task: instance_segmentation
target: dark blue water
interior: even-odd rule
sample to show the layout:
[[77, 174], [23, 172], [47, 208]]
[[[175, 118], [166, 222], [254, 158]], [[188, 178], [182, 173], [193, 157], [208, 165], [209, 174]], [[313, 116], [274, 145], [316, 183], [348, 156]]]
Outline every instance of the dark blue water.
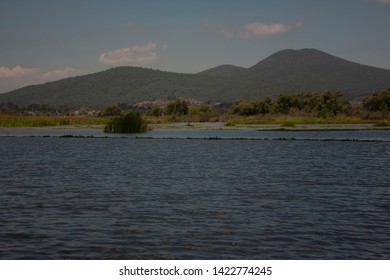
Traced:
[[[298, 132], [281, 132], [276, 136], [254, 131], [250, 133], [269, 140], [238, 140], [243, 132], [235, 131], [237, 139], [213, 140], [193, 139], [155, 139], [0, 137], [0, 259], [255, 259], [390, 259], [390, 132], [365, 131], [344, 137], [342, 132]], [[216, 133], [219, 139], [226, 135], [220, 132], [198, 132], [198, 138]]]

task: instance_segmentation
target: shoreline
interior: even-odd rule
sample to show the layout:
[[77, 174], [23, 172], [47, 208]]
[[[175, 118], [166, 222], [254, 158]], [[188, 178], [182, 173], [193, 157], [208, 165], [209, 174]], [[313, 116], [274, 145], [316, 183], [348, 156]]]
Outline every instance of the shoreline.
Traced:
[[0, 138], [8, 137], [68, 138], [96, 138], [127, 139], [173, 139], [236, 140], [303, 140], [312, 141], [316, 140], [327, 141], [350, 141], [373, 142], [390, 142], [390, 128], [378, 127], [371, 124], [366, 124], [362, 125], [354, 124], [345, 125], [339, 124], [323, 125], [297, 125], [293, 127], [284, 127], [281, 125], [245, 125], [227, 126], [223, 123], [185, 123], [164, 124], [153, 124], [150, 129], [144, 133], [104, 133], [104, 125], [77, 125], [34, 127], [0, 127]]
[[[158, 124], [154, 123], [148, 124], [149, 130], [225, 130], [248, 130], [271, 131], [330, 131], [334, 130], [339, 131], [362, 130], [390, 130], [390, 126], [378, 126], [373, 123], [369, 124], [296, 124], [292, 125], [274, 124], [245, 124], [227, 125], [223, 122], [177, 122], [171, 123]], [[105, 125], [69, 125], [47, 126], [0, 126], [0, 131], [11, 130], [48, 130], [103, 130]]]
[[152, 130], [157, 129], [164, 130], [162, 129], [167, 129], [206, 130], [248, 130], [271, 131], [323, 131], [340, 130], [340, 131], [347, 130], [345, 131], [354, 130], [390, 130], [390, 126], [377, 126], [374, 124], [297, 124], [289, 126], [278, 124], [240, 124], [229, 126], [222, 122], [193, 122], [189, 123], [181, 122], [176, 123], [162, 124], [149, 124], [149, 126]]

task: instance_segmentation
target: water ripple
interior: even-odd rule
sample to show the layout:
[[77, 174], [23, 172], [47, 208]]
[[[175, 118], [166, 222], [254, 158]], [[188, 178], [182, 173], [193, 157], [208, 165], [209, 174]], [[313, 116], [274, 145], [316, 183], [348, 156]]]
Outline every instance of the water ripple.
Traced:
[[5, 259], [388, 259], [390, 255], [390, 200], [389, 145], [385, 142], [274, 141], [163, 139], [15, 138], [0, 137], [0, 211], [0, 258]]

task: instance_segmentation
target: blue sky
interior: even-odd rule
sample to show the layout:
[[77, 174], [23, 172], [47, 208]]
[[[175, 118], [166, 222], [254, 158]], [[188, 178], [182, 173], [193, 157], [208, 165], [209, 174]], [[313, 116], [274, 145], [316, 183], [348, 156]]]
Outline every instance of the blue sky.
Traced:
[[223, 64], [233, 64], [238, 66], [249, 67], [277, 51], [285, 49], [316, 48], [343, 58], [364, 64], [390, 69], [390, 0], [299, 0], [295, 1], [247, 0], [236, 1], [226, 0], [189, 1], [183, 0], [114, 0], [106, 1], [68, 0], [64, 1], [46, 0], [0, 0], [0, 93], [30, 84], [38, 84], [71, 76], [95, 72], [122, 65], [139, 66], [175, 72], [194, 73]]

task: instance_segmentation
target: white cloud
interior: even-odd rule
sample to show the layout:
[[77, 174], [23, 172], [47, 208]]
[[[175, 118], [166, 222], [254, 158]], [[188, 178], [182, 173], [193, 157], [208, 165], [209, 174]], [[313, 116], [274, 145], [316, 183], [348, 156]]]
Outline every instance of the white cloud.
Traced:
[[83, 72], [79, 70], [68, 67], [65, 67], [67, 68], [52, 71], [43, 73], [42, 76], [44, 81], [50, 81], [57, 80], [69, 77], [71, 77], [83, 74]]
[[221, 33], [223, 37], [227, 39], [239, 37], [244, 38], [258, 37], [263, 36], [270, 35], [278, 33], [283, 33], [292, 31], [299, 28], [303, 27], [303, 23], [289, 24], [283, 24], [279, 23], [269, 24], [255, 22], [253, 23], [249, 23], [242, 27], [237, 31], [229, 30], [225, 29], [221, 29]]
[[156, 61], [157, 57], [156, 50], [156, 43], [150, 42], [145, 45], [135, 45], [131, 47], [127, 48], [119, 49], [101, 54], [99, 60], [99, 64], [110, 65], [114, 64], [117, 65], [143, 66], [152, 63]]
[[15, 89], [34, 84], [39, 84], [47, 82], [52, 81], [83, 74], [83, 71], [75, 69], [69, 67], [52, 71], [44, 72], [38, 68], [27, 68], [19, 65], [12, 68], [4, 67], [0, 67], [0, 92], [6, 92]]
[[276, 24], [253, 23], [252, 23], [245, 25], [245, 27], [246, 35], [250, 37], [251, 36], [255, 36], [255, 37], [259, 36], [268, 35], [279, 33], [289, 32], [297, 28], [298, 28], [302, 27], [302, 23], [298, 23], [293, 25], [287, 25], [278, 23]]
[[19, 65], [12, 68], [4, 67], [0, 67], [0, 78], [34, 78], [38, 79], [43, 82], [46, 81], [51, 81], [73, 76], [80, 75], [82, 71], [67, 67], [62, 69], [46, 72], [43, 73], [40, 68], [26, 68]]
[[168, 46], [167, 44], [163, 44], [162, 46], [162, 50], [165, 52], [166, 50], [167, 52]]
[[19, 65], [12, 68], [4, 67], [0, 67], [0, 78], [20, 78], [26, 76], [35, 75], [39, 73], [40, 73], [40, 69], [36, 68], [25, 68]]
[[236, 37], [236, 32], [230, 30], [222, 29], [221, 28], [221, 33], [224, 38], [228, 39]]

